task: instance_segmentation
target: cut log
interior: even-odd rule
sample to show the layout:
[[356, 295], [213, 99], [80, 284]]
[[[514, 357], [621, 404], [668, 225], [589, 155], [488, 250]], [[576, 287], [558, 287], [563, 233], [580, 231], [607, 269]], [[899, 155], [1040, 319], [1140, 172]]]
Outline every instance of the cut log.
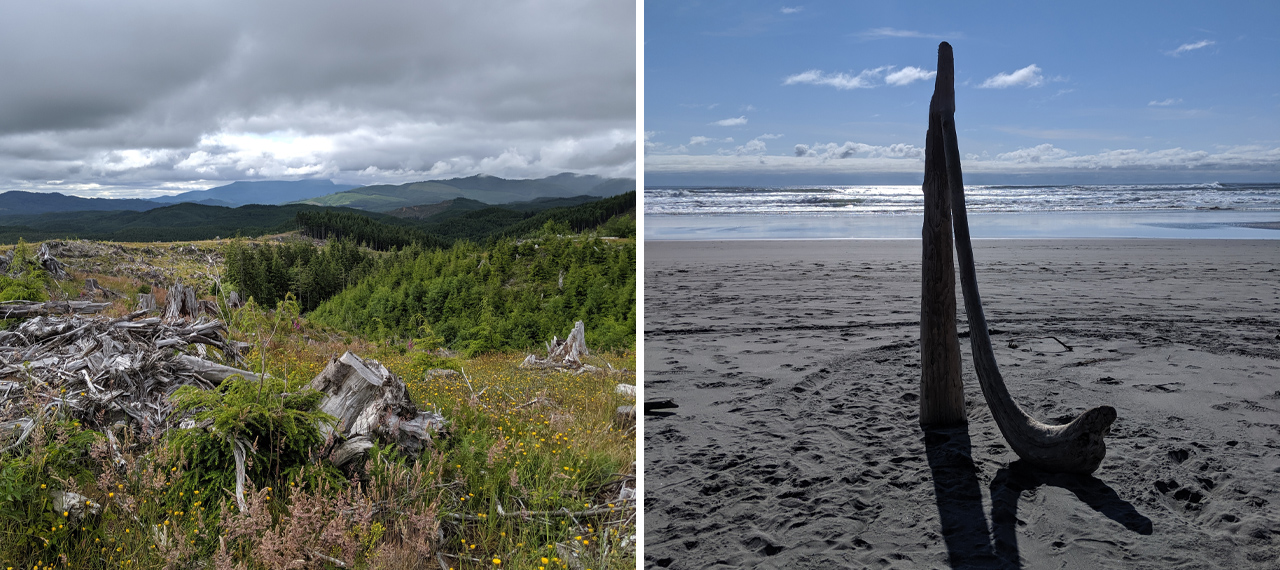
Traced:
[[[965, 308], [971, 332], [970, 337], [975, 367], [984, 396], [1003, 435], [1017, 455], [1036, 467], [1049, 471], [1088, 474], [1096, 470], [1106, 454], [1104, 438], [1116, 417], [1115, 409], [1109, 405], [1090, 409], [1070, 423], [1063, 425], [1048, 425], [1032, 418], [1012, 400], [996, 363], [976, 279], [976, 273], [965, 205], [961, 165], [954, 119], [955, 104], [953, 88], [948, 80], [946, 89], [935, 88], [935, 98], [930, 111], [940, 116], [947, 169], [947, 180], [951, 193], [956, 243]], [[939, 47], [938, 78], [941, 87], [943, 77], [953, 78], [953, 62], [951, 46], [944, 41]]]
[[326, 394], [319, 407], [321, 411], [335, 417], [337, 421], [333, 428], [322, 428], [326, 436], [334, 432], [345, 440], [330, 457], [335, 463], [351, 461], [369, 448], [356, 449], [364, 444], [354, 444], [358, 438], [394, 443], [409, 455], [415, 455], [432, 442], [432, 433], [443, 430], [445, 419], [438, 413], [419, 411], [409, 398], [404, 383], [377, 361], [363, 359], [347, 351], [341, 357], [333, 359], [309, 386]]
[[0, 303], [0, 319], [17, 318], [26, 318], [38, 316], [65, 314], [90, 314], [97, 313], [109, 307], [111, 303], [96, 303], [85, 301], [50, 301], [46, 302], [20, 301], [6, 301]]
[[922, 287], [920, 321], [921, 390], [919, 423], [924, 426], [938, 426], [962, 424], [966, 422], [959, 343], [956, 331], [956, 303], [952, 248], [951, 207], [940, 115], [935, 111], [945, 97], [953, 99], [951, 70], [942, 68], [940, 62], [930, 109], [925, 149], [924, 200], [924, 221], [922, 231]]

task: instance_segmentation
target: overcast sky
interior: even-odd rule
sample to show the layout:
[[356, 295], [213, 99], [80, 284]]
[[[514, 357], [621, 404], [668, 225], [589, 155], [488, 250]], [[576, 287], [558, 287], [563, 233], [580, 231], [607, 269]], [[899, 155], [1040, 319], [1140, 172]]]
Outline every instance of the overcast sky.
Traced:
[[239, 180], [329, 179], [352, 184], [394, 183], [484, 174], [515, 178], [535, 178], [567, 171], [619, 177], [635, 177], [636, 6], [633, 0], [502, 0], [432, 1], [160, 2], [131, 0], [35, 2], [3, 1], [0, 47], [0, 190], [56, 191], [83, 196], [136, 197], [207, 188]]
[[645, 11], [645, 184], [918, 183], [939, 41], [951, 42], [955, 55], [958, 136], [968, 183], [1279, 181], [1280, 166], [1280, 2], [920, 2], [704, 0], [697, 2], [650, 1]]

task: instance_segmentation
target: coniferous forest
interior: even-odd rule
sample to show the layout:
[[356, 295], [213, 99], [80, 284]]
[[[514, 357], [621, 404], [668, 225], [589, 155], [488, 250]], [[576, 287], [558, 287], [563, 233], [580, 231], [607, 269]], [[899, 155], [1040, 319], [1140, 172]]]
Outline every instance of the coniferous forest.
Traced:
[[297, 221], [305, 236], [330, 239], [323, 247], [305, 239], [277, 244], [234, 241], [225, 249], [225, 286], [270, 307], [291, 295], [310, 319], [373, 339], [400, 339], [447, 347], [469, 355], [534, 347], [571, 329], [575, 320], [584, 320], [589, 346], [604, 350], [632, 348], [635, 342], [635, 241], [612, 236], [634, 236], [634, 192], [599, 202], [545, 211], [492, 235], [481, 244], [464, 239], [453, 242], [416, 228], [392, 225], [352, 213], [298, 212]]

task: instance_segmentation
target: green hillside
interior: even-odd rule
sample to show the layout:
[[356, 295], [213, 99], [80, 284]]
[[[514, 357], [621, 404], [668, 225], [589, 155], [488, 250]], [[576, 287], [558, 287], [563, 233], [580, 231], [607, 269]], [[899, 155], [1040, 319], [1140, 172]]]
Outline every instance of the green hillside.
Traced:
[[[16, 243], [19, 237], [33, 242], [49, 239], [73, 238], [112, 241], [182, 241], [211, 239], [236, 235], [251, 236], [291, 231], [297, 228], [295, 218], [300, 211], [324, 209], [315, 206], [303, 205], [270, 206], [252, 205], [233, 208], [186, 203], [152, 209], [144, 212], [130, 211], [99, 212], [95, 211], [63, 212], [26, 216], [9, 216], [0, 218], [0, 243]], [[388, 217], [356, 210], [338, 209], [386, 220], [395, 220]]]

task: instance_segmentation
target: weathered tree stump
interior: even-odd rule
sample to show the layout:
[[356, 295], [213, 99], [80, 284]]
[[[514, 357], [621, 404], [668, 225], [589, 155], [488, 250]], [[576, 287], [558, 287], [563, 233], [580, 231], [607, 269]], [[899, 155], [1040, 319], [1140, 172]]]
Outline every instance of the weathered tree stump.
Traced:
[[552, 368], [571, 369], [588, 372], [598, 370], [598, 368], [581, 362], [581, 358], [589, 354], [585, 341], [585, 328], [582, 321], [576, 321], [572, 331], [566, 339], [553, 338], [553, 341], [546, 345], [548, 356], [544, 359], [540, 359], [531, 354], [519, 365], [523, 368]]
[[355, 459], [372, 446], [375, 439], [396, 444], [409, 455], [415, 455], [432, 442], [431, 433], [442, 430], [446, 421], [441, 415], [431, 412], [419, 411], [409, 398], [404, 383], [377, 361], [363, 359], [348, 351], [340, 357], [333, 359], [310, 384], [310, 388], [326, 393], [319, 410], [338, 419], [334, 428], [324, 430], [326, 434], [333, 433], [344, 440], [330, 456], [336, 465], [342, 465]]
[[154, 295], [148, 292], [147, 294], [139, 295], [138, 298], [137, 310], [144, 311], [148, 311], [156, 309], [156, 300]]
[[1116, 417], [1115, 409], [1107, 405], [1090, 409], [1070, 423], [1063, 425], [1049, 425], [1032, 418], [1012, 400], [996, 363], [976, 279], [976, 273], [965, 205], [960, 157], [954, 120], [955, 102], [952, 88], [953, 62], [951, 46], [945, 42], [939, 45], [938, 86], [947, 78], [946, 89], [935, 88], [935, 98], [930, 113], [940, 115], [947, 171], [947, 182], [951, 192], [955, 234], [965, 308], [969, 323], [971, 344], [975, 367], [984, 396], [1003, 435], [1017, 455], [1036, 467], [1049, 471], [1088, 474], [1096, 470], [1105, 456], [1105, 436]]
[[49, 248], [48, 243], [43, 243], [39, 249], [37, 255], [38, 261], [48, 274], [56, 280], [66, 280], [71, 277], [65, 270], [65, 266], [52, 255]]
[[199, 313], [199, 307], [194, 289], [180, 283], [176, 283], [168, 289], [162, 320], [168, 322], [186, 319], [194, 319]]

